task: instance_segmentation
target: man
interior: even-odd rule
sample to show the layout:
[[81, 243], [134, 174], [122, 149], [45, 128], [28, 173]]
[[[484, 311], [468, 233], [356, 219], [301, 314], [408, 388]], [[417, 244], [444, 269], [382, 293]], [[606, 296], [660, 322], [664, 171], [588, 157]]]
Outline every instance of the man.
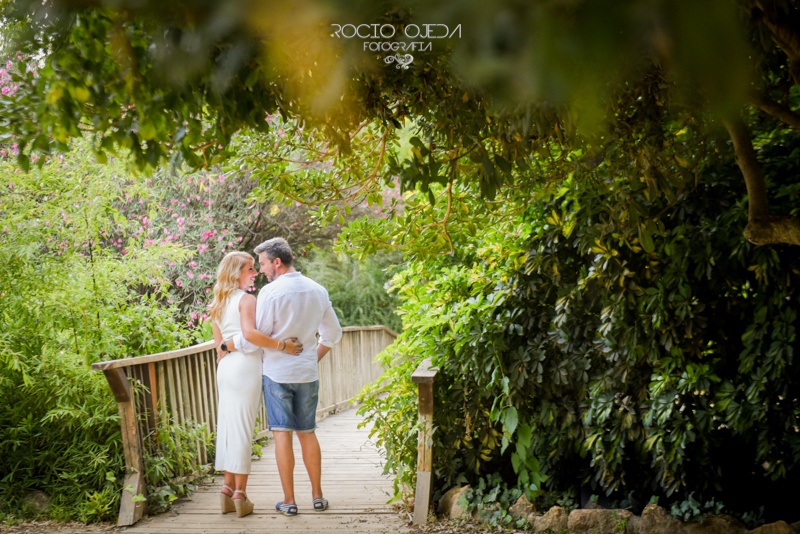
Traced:
[[[342, 330], [325, 288], [294, 269], [292, 250], [284, 238], [272, 238], [254, 248], [259, 260], [260, 270], [270, 282], [260, 291], [257, 299], [256, 328], [267, 335], [280, 339], [296, 337], [303, 349], [299, 355], [291, 355], [275, 349], [264, 349], [262, 361], [263, 387], [269, 427], [273, 434], [276, 458], [284, 496], [284, 500], [276, 504], [276, 510], [292, 517], [297, 514], [293, 474], [295, 463], [292, 440], [296, 431], [301, 447], [302, 457], [311, 482], [314, 511], [322, 511], [329, 507], [321, 489], [321, 450], [315, 433], [319, 386], [318, 363], [342, 337]], [[258, 349], [238, 334], [228, 345], [248, 351]]]

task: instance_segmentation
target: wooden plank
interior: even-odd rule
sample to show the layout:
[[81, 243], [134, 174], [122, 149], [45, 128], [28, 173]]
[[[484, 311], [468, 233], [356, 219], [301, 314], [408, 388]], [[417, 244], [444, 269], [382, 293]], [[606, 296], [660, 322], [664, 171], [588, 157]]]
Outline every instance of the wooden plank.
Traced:
[[156, 433], [159, 422], [158, 419], [158, 385], [156, 369], [156, 362], [151, 362], [146, 365], [149, 378], [150, 395], [149, 399], [150, 403], [148, 407], [149, 412], [148, 417], [150, 417], [152, 422], [152, 431]]
[[98, 362], [92, 364], [92, 370], [103, 370], [137, 365], [174, 359], [193, 354], [203, 351], [215, 346], [213, 341], [209, 341], [204, 343], [186, 348], [143, 356]]
[[127, 376], [123, 369], [110, 369], [104, 371], [108, 383], [118, 403], [129, 402], [131, 398], [131, 389], [127, 379]]
[[430, 358], [423, 360], [412, 375], [412, 382], [417, 383], [432, 383], [434, 380], [438, 371], [437, 368], [432, 367], [432, 363]]
[[210, 426], [209, 428], [212, 433], [216, 432], [218, 417], [218, 404], [216, 378], [216, 357], [214, 351], [205, 352], [206, 369], [205, 367], [206, 377], [210, 387], [208, 393], [209, 397], [210, 417], [209, 416]]
[[171, 423], [178, 423], [182, 422], [180, 410], [176, 409], [176, 407], [178, 396], [176, 384], [176, 379], [174, 369], [174, 361], [170, 360], [165, 362], [166, 378], [166, 402], [164, 406], [165, 409], [171, 418]]
[[165, 424], [169, 424], [169, 417], [167, 407], [167, 389], [169, 380], [167, 374], [167, 362], [161, 361], [163, 362], [155, 362], [156, 368], [158, 392], [158, 407], [159, 417]]
[[412, 375], [412, 380], [418, 384], [418, 400], [419, 422], [418, 445], [417, 476], [413, 523], [418, 524], [425, 524], [429, 513], [432, 487], [432, 459], [433, 455], [432, 444], [434, 405], [433, 392], [434, 380], [436, 376], [436, 370], [431, 368], [431, 360], [426, 358]]
[[[208, 404], [208, 387], [205, 372], [205, 360], [201, 352], [195, 359], [195, 371], [197, 379], [197, 392], [200, 411], [203, 415], [203, 421], [206, 425], [206, 429], [203, 436], [207, 437], [210, 433], [210, 423], [209, 419], [210, 413], [210, 407]], [[208, 463], [208, 452], [204, 444], [199, 448], [199, 456], [198, 460], [200, 464]]]
[[418, 471], [415, 495], [415, 502], [413, 519], [413, 523], [418, 525], [427, 523], [428, 515], [430, 507], [430, 498], [432, 487], [432, 473], [429, 471]]
[[111, 369], [104, 372], [117, 399], [126, 469], [126, 476], [123, 487], [117, 525], [122, 526], [132, 525], [141, 519], [146, 510], [146, 501], [135, 502], [134, 497], [139, 494], [146, 495], [146, 487], [144, 479], [144, 461], [138, 422], [136, 415], [135, 400], [131, 385], [122, 369]]

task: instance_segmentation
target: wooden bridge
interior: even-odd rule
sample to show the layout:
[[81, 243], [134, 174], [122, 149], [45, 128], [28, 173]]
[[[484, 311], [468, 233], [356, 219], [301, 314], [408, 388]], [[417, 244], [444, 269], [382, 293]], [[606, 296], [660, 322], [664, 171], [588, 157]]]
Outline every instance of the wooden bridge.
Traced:
[[[219, 481], [196, 492], [192, 498], [175, 506], [174, 511], [140, 521], [146, 515], [145, 444], [162, 424], [194, 422], [204, 424], [208, 436], [216, 429], [216, 358], [213, 342], [175, 351], [93, 364], [94, 369], [103, 371], [118, 402], [127, 473], [123, 487], [118, 524], [143, 532], [176, 533], [187, 532], [262, 532], [266, 530], [317, 532], [408, 532], [407, 522], [387, 503], [392, 493], [390, 479], [383, 475], [382, 457], [366, 429], [358, 429], [359, 418], [350, 406], [351, 401], [363, 386], [378, 379], [383, 370], [374, 357], [392, 342], [397, 335], [383, 326], [345, 328], [342, 340], [320, 364], [320, 400], [317, 412], [318, 433], [323, 453], [323, 489], [331, 504], [329, 511], [314, 513], [309, 485], [298, 449], [295, 479], [299, 516], [285, 517], [273, 509], [282, 496], [272, 446], [265, 447], [261, 460], [254, 462], [247, 493], [256, 504], [254, 515], [239, 519], [233, 514], [221, 515], [218, 509]], [[430, 501], [432, 453], [430, 449], [433, 404], [432, 387], [435, 374], [425, 362], [412, 378], [420, 386], [420, 425], [417, 488], [413, 523], [426, 522]], [[198, 442], [195, 468], [211, 462], [203, 444]], [[256, 429], [260, 436], [268, 435], [266, 413], [262, 406]], [[191, 477], [194, 473], [177, 473], [182, 477]]]
[[193, 494], [191, 500], [175, 505], [171, 512], [144, 519], [128, 529], [135, 534], [190, 534], [205, 533], [216, 534], [270, 532], [293, 533], [299, 532], [400, 534], [413, 531], [408, 525], [410, 518], [402, 515], [393, 507], [386, 504], [392, 494], [391, 478], [383, 475], [382, 454], [370, 439], [368, 429], [357, 429], [361, 419], [353, 408], [320, 420], [317, 432], [322, 450], [323, 490], [330, 503], [329, 509], [323, 512], [313, 512], [310, 484], [302, 463], [297, 439], [295, 438], [295, 453], [297, 461], [295, 476], [298, 516], [286, 517], [275, 511], [274, 506], [283, 497], [272, 445], [264, 448], [262, 458], [253, 462], [251, 475], [248, 484], [248, 496], [255, 504], [254, 514], [238, 519], [235, 513], [222, 515], [219, 510], [219, 487], [222, 479], [219, 475], [213, 485], [205, 486]]

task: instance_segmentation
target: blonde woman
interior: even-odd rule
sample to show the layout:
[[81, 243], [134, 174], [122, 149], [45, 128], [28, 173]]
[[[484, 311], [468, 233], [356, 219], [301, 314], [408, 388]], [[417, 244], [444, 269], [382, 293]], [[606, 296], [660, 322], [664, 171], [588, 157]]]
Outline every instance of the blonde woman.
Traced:
[[302, 350], [302, 345], [296, 342], [296, 337], [279, 341], [263, 334], [255, 329], [256, 298], [245, 290], [253, 286], [257, 272], [254, 268], [254, 260], [247, 252], [231, 252], [224, 257], [217, 270], [217, 278], [213, 291], [213, 300], [209, 307], [217, 353], [218, 415], [215, 469], [223, 472], [224, 478], [220, 497], [222, 514], [236, 511], [238, 517], [243, 517], [252, 513], [254, 506], [245, 493], [251, 464], [252, 439], [256, 416], [259, 408], [262, 383], [262, 370], [261, 351], [245, 352], [237, 350], [230, 352], [222, 341], [238, 334], [257, 346], [281, 350], [290, 354], [299, 354]]

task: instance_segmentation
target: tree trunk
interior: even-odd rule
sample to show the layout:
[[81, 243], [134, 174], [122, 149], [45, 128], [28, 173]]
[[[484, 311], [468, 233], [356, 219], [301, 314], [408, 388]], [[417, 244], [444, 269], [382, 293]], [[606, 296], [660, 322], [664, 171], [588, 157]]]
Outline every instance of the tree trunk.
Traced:
[[725, 125], [733, 142], [736, 161], [744, 177], [748, 194], [748, 224], [744, 231], [744, 237], [750, 242], [756, 245], [774, 244], [781, 243], [800, 245], [800, 217], [776, 217], [770, 215], [766, 183], [763, 173], [757, 159], [752, 143], [749, 131], [743, 122], [739, 118], [731, 120], [725, 120]]

